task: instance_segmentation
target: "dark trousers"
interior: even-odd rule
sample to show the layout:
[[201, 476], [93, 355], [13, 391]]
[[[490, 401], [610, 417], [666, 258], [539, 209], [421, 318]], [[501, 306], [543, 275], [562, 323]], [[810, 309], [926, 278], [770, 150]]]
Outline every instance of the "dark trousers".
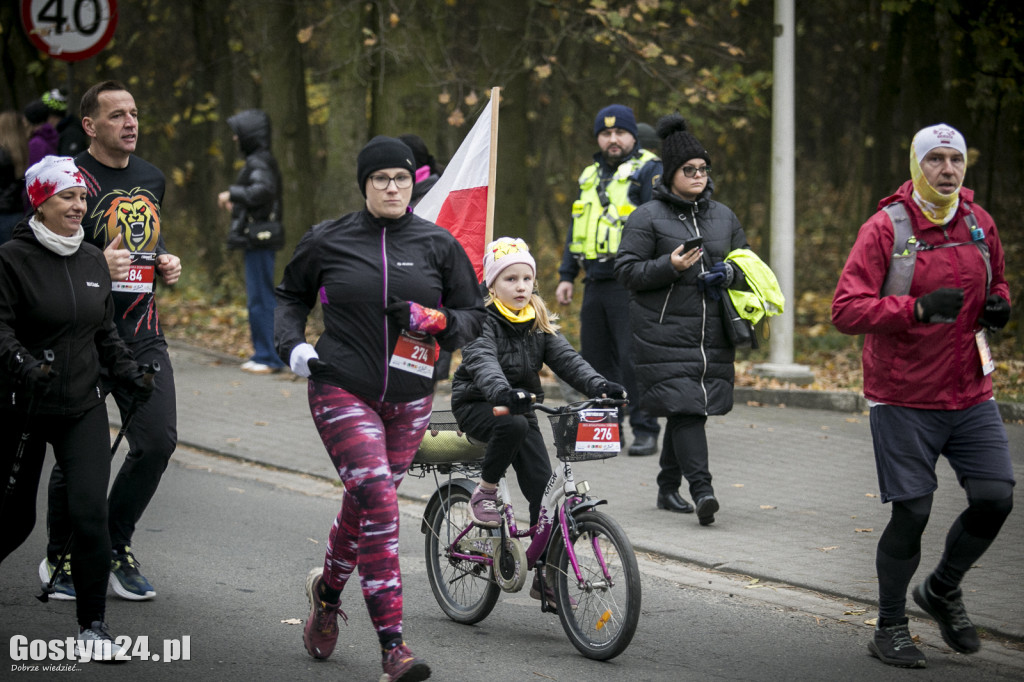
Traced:
[[[48, 441], [53, 447], [56, 462], [66, 474], [67, 525], [75, 532], [71, 552], [71, 574], [77, 597], [76, 610], [79, 624], [88, 628], [94, 620], [105, 620], [105, 603], [110, 563], [110, 539], [107, 529], [107, 487], [110, 471], [110, 437], [106, 406], [102, 403], [81, 414], [72, 416], [41, 415], [25, 420], [22, 415], [0, 410], [0, 463], [5, 493], [0, 521], [0, 562], [20, 546], [30, 535], [35, 523], [36, 496]], [[8, 480], [23, 428], [31, 434], [25, 445], [13, 488], [7, 493]]]
[[530, 524], [536, 525], [544, 491], [552, 473], [549, 456], [535, 414], [494, 416], [491, 404], [483, 402], [472, 402], [452, 409], [460, 428], [476, 440], [488, 442], [482, 466], [482, 479], [488, 483], [497, 484], [511, 464], [515, 470], [520, 489], [529, 504]]
[[710, 473], [707, 441], [705, 429], [706, 417], [702, 415], [670, 415], [668, 419], [659, 463], [661, 468], [657, 478], [658, 491], [665, 494], [678, 491], [684, 477], [688, 483], [690, 495], [695, 501], [704, 495], [713, 494], [712, 477]]
[[629, 312], [630, 295], [627, 289], [614, 280], [588, 281], [585, 286], [580, 315], [581, 356], [599, 373], [610, 381], [622, 384], [626, 389], [632, 406], [629, 410], [629, 422], [634, 435], [641, 433], [657, 436], [660, 428], [656, 417], [639, 408], [639, 398], [632, 359], [632, 336]]
[[276, 303], [274, 289], [275, 252], [271, 249], [252, 249], [245, 252], [245, 270], [247, 294], [247, 303], [249, 323], [254, 352], [250, 360], [254, 362], [272, 367], [284, 367], [283, 363], [276, 353], [274, 342], [274, 312]]
[[[130, 450], [116, 477], [109, 495], [109, 533], [112, 546], [116, 548], [131, 544], [136, 525], [156, 491], [177, 442], [176, 421], [176, 401], [173, 372], [166, 344], [162, 342], [140, 350], [132, 349], [137, 362], [145, 364], [160, 362], [160, 371], [155, 378], [154, 390], [149, 400], [138, 407], [125, 435]], [[58, 557], [72, 530], [68, 518], [68, 497], [65, 474], [60, 467], [54, 467], [49, 483], [48, 520], [49, 541], [46, 554], [53, 560]], [[132, 407], [132, 398], [129, 392], [117, 386], [111, 386], [123, 423]]]

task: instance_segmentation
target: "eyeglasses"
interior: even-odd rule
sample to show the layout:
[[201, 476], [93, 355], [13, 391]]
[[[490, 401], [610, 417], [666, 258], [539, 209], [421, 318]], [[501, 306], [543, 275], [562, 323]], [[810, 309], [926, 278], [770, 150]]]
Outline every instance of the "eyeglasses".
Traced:
[[397, 189], [406, 189], [412, 186], [413, 182], [413, 176], [404, 173], [391, 177], [381, 174], [371, 175], [370, 180], [374, 189], [382, 191], [387, 190], [392, 181], [393, 181]]
[[711, 171], [709, 166], [696, 167], [694, 166], [687, 165], [682, 167], [682, 170], [686, 178], [692, 178], [701, 175], [708, 177]]

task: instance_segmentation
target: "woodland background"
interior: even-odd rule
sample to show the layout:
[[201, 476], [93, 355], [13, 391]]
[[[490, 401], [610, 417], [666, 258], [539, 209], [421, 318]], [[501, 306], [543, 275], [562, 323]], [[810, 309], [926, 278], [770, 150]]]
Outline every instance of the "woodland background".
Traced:
[[[93, 82], [111, 77], [128, 83], [141, 112], [139, 154], [165, 171], [169, 182], [163, 213], [167, 245], [184, 260], [183, 282], [163, 306], [164, 325], [246, 345], [240, 257], [224, 248], [229, 219], [216, 207], [216, 193], [230, 184], [240, 164], [225, 119], [245, 107], [263, 107], [274, 121], [274, 149], [286, 178], [285, 212], [289, 243], [278, 259], [279, 271], [301, 235], [311, 224], [361, 207], [355, 180], [355, 154], [373, 134], [419, 133], [442, 164], [451, 157], [486, 102], [491, 86], [501, 86], [495, 233], [523, 236], [538, 251], [542, 291], [552, 293], [577, 175], [596, 149], [591, 129], [596, 111], [613, 101], [630, 105], [643, 122], [679, 110], [712, 155], [717, 198], [735, 210], [754, 247], [769, 259], [773, 3], [769, 0], [361, 0], [120, 0], [115, 40], [97, 56], [70, 65], [38, 53], [21, 30], [18, 0], [0, 0], [0, 107], [20, 109], [51, 87], [69, 88], [73, 104]], [[997, 221], [1007, 254], [1007, 274], [1015, 303], [1024, 299], [1023, 224], [1024, 4], [1016, 0], [796, 0], [796, 299], [788, 308], [796, 314], [796, 360], [827, 376], [822, 385], [858, 383], [857, 339], [841, 336], [829, 325], [828, 309], [838, 275], [860, 224], [909, 176], [908, 145], [915, 130], [941, 120], [962, 130], [971, 149], [966, 182]], [[1003, 395], [1024, 395], [1024, 306], [1017, 304], [1011, 324], [996, 341]], [[574, 342], [576, 310], [562, 311], [567, 334]], [[764, 350], [749, 352], [745, 362], [764, 357]]]

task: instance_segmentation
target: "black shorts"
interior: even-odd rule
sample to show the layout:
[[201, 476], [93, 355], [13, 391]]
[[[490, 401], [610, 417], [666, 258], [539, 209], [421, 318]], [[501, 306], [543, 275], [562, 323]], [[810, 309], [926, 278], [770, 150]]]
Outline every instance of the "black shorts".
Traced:
[[995, 400], [988, 400], [964, 410], [927, 410], [880, 404], [870, 408], [870, 421], [879, 485], [883, 503], [915, 499], [932, 493], [937, 487], [935, 468], [940, 453], [947, 458], [961, 485], [968, 478], [1014, 482], [1007, 437]]

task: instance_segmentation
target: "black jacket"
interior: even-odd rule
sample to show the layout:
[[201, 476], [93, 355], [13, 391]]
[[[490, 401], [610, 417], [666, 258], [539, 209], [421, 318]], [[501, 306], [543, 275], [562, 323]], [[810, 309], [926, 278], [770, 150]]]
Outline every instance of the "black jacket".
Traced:
[[433, 389], [432, 379], [388, 366], [400, 331], [384, 310], [391, 301], [408, 300], [446, 312], [447, 328], [435, 337], [443, 349], [453, 351], [479, 336], [484, 310], [474, 270], [460, 243], [446, 230], [410, 212], [398, 220], [377, 219], [364, 210], [313, 226], [301, 239], [276, 291], [275, 342], [280, 358], [288, 364], [293, 347], [305, 341], [306, 318], [318, 300], [322, 306], [325, 330], [315, 347], [323, 363], [314, 375], [316, 380], [334, 384], [367, 400], [407, 402], [429, 395]]
[[85, 411], [104, 401], [100, 380], [100, 368], [105, 366], [116, 379], [129, 382], [138, 375], [138, 367], [118, 333], [113, 321], [114, 310], [108, 266], [101, 250], [85, 242], [70, 257], [57, 255], [40, 244], [26, 220], [16, 226], [11, 241], [0, 246], [0, 394], [3, 398], [2, 408], [10, 408], [23, 400], [18, 391], [22, 369], [42, 359], [44, 349], [54, 350], [55, 358], [52, 368], [57, 374], [54, 383], [34, 411], [38, 413], [68, 415]]
[[[655, 415], [692, 414], [715, 415], [726, 413], [732, 409], [735, 352], [726, 335], [719, 302], [701, 294], [697, 286], [697, 275], [723, 259], [732, 249], [748, 248], [745, 234], [735, 214], [726, 206], [712, 200], [710, 187], [694, 202], [682, 200], [660, 184], [654, 191], [654, 199], [635, 210], [628, 219], [616, 261], [616, 277], [631, 292], [630, 315], [633, 337], [633, 359], [641, 406]], [[681, 273], [671, 264], [670, 253], [687, 240], [696, 236], [703, 236], [703, 256], [698, 264]], [[732, 288], [746, 288], [741, 272], [737, 272]]]
[[[245, 164], [234, 182], [229, 188], [230, 199], [233, 204], [231, 230], [228, 240], [228, 247], [238, 248], [281, 249], [284, 244], [284, 236], [282, 210], [282, 179], [278, 165], [270, 150], [271, 136], [270, 120], [266, 113], [256, 108], [240, 112], [228, 118], [227, 122], [238, 138], [240, 149], [245, 156]], [[265, 239], [258, 239], [259, 232], [267, 235]]]
[[513, 324], [492, 305], [487, 306], [488, 313], [480, 337], [464, 348], [462, 361], [452, 380], [452, 409], [469, 402], [486, 402], [494, 404], [500, 399], [502, 392], [510, 388], [521, 388], [537, 395], [537, 402], [543, 402], [544, 394], [539, 375], [543, 364], [547, 364], [553, 372], [577, 390], [588, 396], [595, 396], [603, 379], [575, 350], [561, 334], [550, 334], [534, 328], [534, 321]]

